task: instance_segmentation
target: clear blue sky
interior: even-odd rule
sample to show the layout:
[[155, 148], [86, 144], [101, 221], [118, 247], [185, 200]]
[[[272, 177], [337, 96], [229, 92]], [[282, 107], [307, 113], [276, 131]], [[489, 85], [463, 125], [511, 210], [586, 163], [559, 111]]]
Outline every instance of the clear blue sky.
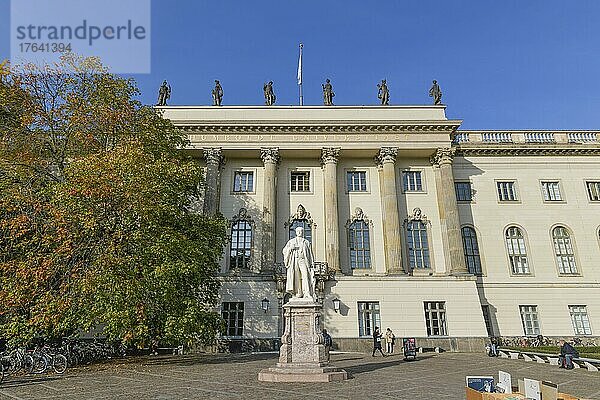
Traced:
[[[211, 104], [210, 92], [215, 78], [221, 80], [225, 93], [223, 105], [263, 104], [262, 86], [265, 81], [274, 80], [278, 104], [297, 104], [296, 73], [299, 41], [304, 43], [304, 80], [305, 104], [321, 104], [321, 82], [330, 77], [334, 86], [336, 104], [376, 104], [377, 81], [387, 77], [393, 104], [429, 104], [431, 99], [426, 95], [433, 79], [440, 81], [449, 118], [464, 119], [463, 129], [600, 129], [600, 0], [540, 0], [370, 1], [362, 0], [244, 1], [152, 0], [152, 74], [136, 75], [145, 104], [156, 102], [156, 90], [164, 78], [174, 87], [170, 104]], [[9, 56], [8, 0], [0, 0], [0, 59]]]

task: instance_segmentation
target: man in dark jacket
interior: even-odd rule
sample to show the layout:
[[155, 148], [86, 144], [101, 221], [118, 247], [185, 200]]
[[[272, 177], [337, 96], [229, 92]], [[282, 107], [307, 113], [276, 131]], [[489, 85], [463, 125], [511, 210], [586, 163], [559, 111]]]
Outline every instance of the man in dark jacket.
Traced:
[[324, 345], [326, 350], [327, 360], [328, 362], [330, 359], [330, 353], [332, 346], [332, 338], [328, 333], [326, 329], [323, 329], [322, 332], [323, 337], [324, 341]]
[[375, 327], [373, 334], [374, 346], [372, 355], [374, 358], [376, 350], [380, 350], [379, 351], [384, 358], [386, 356], [385, 355], [382, 350], [382, 345], [381, 343], [382, 335], [379, 329], [379, 327]]
[[574, 367], [572, 359], [579, 357], [577, 350], [570, 344], [564, 341], [565, 340], [560, 340], [560, 345], [559, 368], [573, 369]]

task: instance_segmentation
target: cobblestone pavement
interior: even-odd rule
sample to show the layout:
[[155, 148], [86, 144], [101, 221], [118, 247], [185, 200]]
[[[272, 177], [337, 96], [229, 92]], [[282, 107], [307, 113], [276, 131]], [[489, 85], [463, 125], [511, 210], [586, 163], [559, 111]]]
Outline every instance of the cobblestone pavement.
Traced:
[[311, 384], [282, 384], [257, 382], [257, 375], [260, 369], [271, 366], [276, 362], [276, 354], [232, 355], [223, 356], [207, 355], [145, 357], [129, 359], [121, 362], [68, 370], [64, 376], [42, 376], [19, 379], [11, 378], [0, 385], [0, 399], [227, 399], [279, 399], [378, 399], [408, 399], [415, 400], [448, 399], [459, 400], [465, 398], [464, 384], [466, 375], [497, 375], [499, 369], [510, 372], [515, 383], [518, 378], [526, 377], [554, 381], [562, 391], [591, 399], [600, 399], [600, 373], [583, 370], [566, 371], [550, 365], [524, 361], [490, 358], [483, 354], [450, 353], [425, 355], [413, 362], [404, 362], [399, 355], [384, 358], [355, 353], [333, 354], [332, 360], [335, 365], [346, 369], [352, 378], [344, 382]]

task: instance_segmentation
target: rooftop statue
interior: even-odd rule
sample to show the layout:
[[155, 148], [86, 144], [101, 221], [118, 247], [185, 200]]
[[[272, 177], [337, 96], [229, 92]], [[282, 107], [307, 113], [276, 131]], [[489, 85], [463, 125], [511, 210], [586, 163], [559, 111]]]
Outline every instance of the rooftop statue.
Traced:
[[323, 92], [323, 99], [324, 105], [329, 106], [333, 105], [333, 98], [335, 94], [332, 89], [332, 86], [330, 82], [330, 79], [326, 79], [326, 83], [322, 84]]
[[167, 101], [170, 97], [171, 93], [171, 89], [170, 84], [169, 86], [167, 82], [165, 79], [159, 89], [158, 100], [157, 106], [165, 106], [167, 105]]
[[433, 84], [429, 92], [429, 96], [434, 98], [433, 99], [433, 103], [434, 105], [438, 105], [442, 104], [441, 102], [442, 94], [441, 90], [436, 80], [433, 80]]
[[275, 104], [276, 98], [276, 97], [273, 90], [273, 82], [271, 81], [269, 82], [264, 84], [263, 88], [265, 100], [265, 105], [270, 106]]
[[380, 84], [377, 85], [378, 89], [378, 97], [381, 101], [381, 105], [389, 105], [389, 91], [387, 86], [386, 79], [382, 80]]
[[215, 86], [213, 90], [212, 91], [213, 102], [213, 106], [221, 106], [223, 95], [223, 90], [220, 84], [219, 80], [215, 80]]
[[307, 300], [314, 300], [314, 290], [315, 286], [314, 279], [314, 260], [310, 242], [304, 238], [304, 229], [298, 226], [295, 230], [296, 236], [288, 241], [283, 249], [284, 263], [287, 270], [286, 277], [286, 292], [291, 293], [293, 298], [299, 298]]

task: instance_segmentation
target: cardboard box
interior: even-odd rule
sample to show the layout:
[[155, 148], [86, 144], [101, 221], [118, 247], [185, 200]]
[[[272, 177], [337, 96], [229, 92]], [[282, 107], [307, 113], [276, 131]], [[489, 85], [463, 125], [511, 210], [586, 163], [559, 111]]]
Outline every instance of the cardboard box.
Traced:
[[516, 393], [509, 394], [507, 393], [495, 393], [479, 392], [466, 386], [466, 400], [525, 400], [526, 398], [522, 394]]

